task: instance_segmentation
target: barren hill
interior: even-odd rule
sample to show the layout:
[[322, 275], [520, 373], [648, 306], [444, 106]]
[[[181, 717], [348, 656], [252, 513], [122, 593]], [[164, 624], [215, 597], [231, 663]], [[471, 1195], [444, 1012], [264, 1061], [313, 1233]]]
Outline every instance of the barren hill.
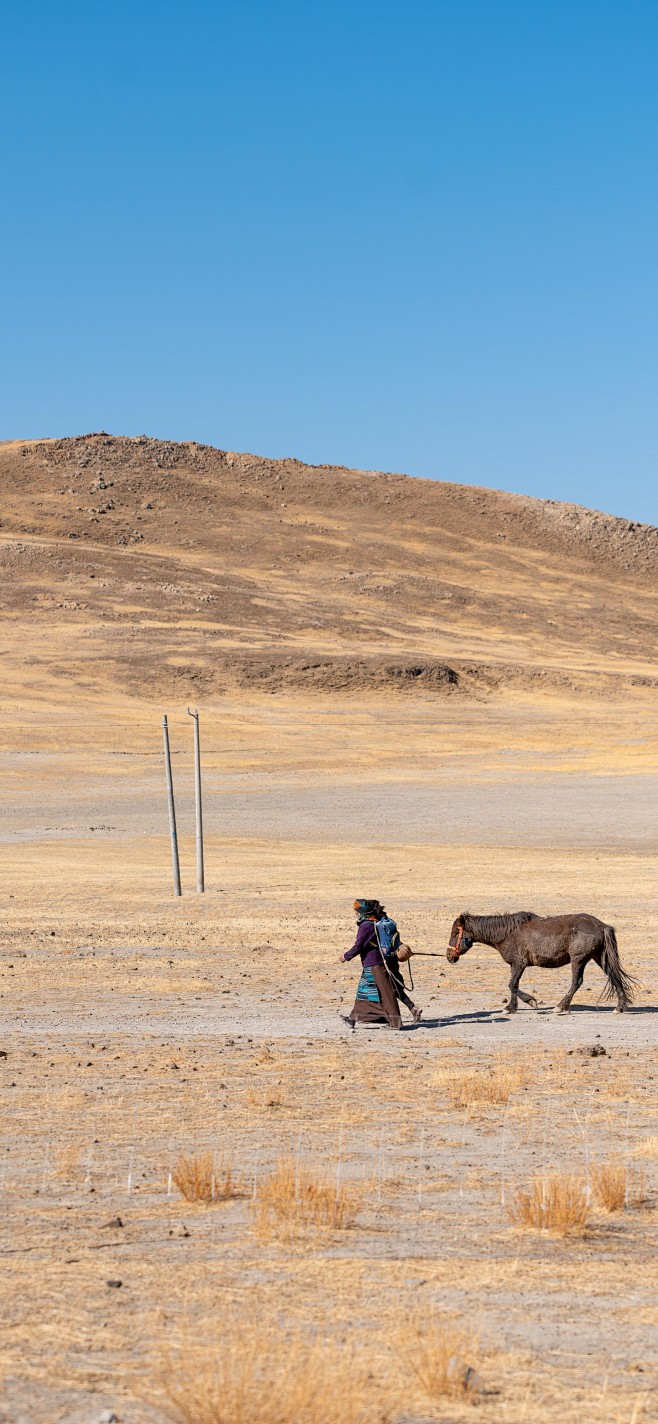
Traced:
[[27, 665], [30, 697], [95, 696], [110, 690], [142, 698], [217, 695], [229, 687], [363, 691], [380, 685], [443, 696], [530, 684], [578, 690], [654, 682], [658, 604], [658, 529], [573, 506], [436, 481], [232, 453], [196, 444], [98, 434], [76, 438], [0, 445], [2, 598], [5, 652], [5, 693], [13, 679], [25, 697]]

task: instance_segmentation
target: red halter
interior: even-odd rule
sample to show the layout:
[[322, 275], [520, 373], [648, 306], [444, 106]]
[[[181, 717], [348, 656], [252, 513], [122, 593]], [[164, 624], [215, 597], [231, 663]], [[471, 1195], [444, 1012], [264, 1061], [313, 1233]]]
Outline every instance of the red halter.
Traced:
[[456, 942], [454, 946], [449, 943], [448, 952], [454, 955], [457, 960], [461, 956], [461, 952], [460, 948], [464, 933], [464, 927], [461, 923], [458, 928], [458, 932]]

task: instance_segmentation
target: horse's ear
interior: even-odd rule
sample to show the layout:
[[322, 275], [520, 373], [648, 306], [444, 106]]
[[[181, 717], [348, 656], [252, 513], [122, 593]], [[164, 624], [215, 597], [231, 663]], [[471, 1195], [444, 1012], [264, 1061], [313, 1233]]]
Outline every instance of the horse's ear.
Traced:
[[463, 926], [465, 917], [465, 913], [463, 912], [458, 915], [456, 923]]

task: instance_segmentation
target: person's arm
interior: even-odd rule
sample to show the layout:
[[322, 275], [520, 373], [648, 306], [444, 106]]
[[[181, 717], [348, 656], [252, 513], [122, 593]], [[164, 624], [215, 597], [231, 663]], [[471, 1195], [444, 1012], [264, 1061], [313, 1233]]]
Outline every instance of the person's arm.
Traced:
[[359, 927], [355, 943], [352, 947], [341, 956], [341, 962], [348, 962], [362, 952], [372, 937], [374, 925], [372, 921], [364, 921]]

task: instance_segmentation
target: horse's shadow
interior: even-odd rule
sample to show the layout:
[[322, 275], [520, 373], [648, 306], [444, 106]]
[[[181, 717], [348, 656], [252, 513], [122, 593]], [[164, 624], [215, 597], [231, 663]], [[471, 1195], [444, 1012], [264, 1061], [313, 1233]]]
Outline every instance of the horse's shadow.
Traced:
[[[404, 1025], [407, 1031], [414, 1031], [426, 1028], [432, 1029], [468, 1023], [509, 1023], [515, 1018], [523, 1014], [529, 1017], [562, 1017], [567, 1019], [570, 1014], [584, 1014], [599, 1018], [603, 1015], [610, 1016], [616, 1012], [613, 1006], [603, 1005], [572, 1004], [568, 1014], [556, 1015], [552, 1005], [542, 1005], [536, 1010], [524, 1007], [519, 1009], [516, 1014], [509, 1015], [499, 1008], [495, 1008], [430, 1018], [424, 1018], [418, 1023]], [[658, 1006], [648, 1005], [628, 1007], [625, 1011], [628, 1015], [658, 1014]]]
[[[572, 1003], [569, 1012], [595, 1015], [608, 1014], [617, 1014], [613, 1005], [577, 1004]], [[627, 1007], [624, 1012], [629, 1015], [653, 1014], [658, 1013], [658, 1006], [650, 1005], [633, 1005]], [[549, 1013], [553, 1012], [552, 1008], [542, 1006], [539, 1012]]]

